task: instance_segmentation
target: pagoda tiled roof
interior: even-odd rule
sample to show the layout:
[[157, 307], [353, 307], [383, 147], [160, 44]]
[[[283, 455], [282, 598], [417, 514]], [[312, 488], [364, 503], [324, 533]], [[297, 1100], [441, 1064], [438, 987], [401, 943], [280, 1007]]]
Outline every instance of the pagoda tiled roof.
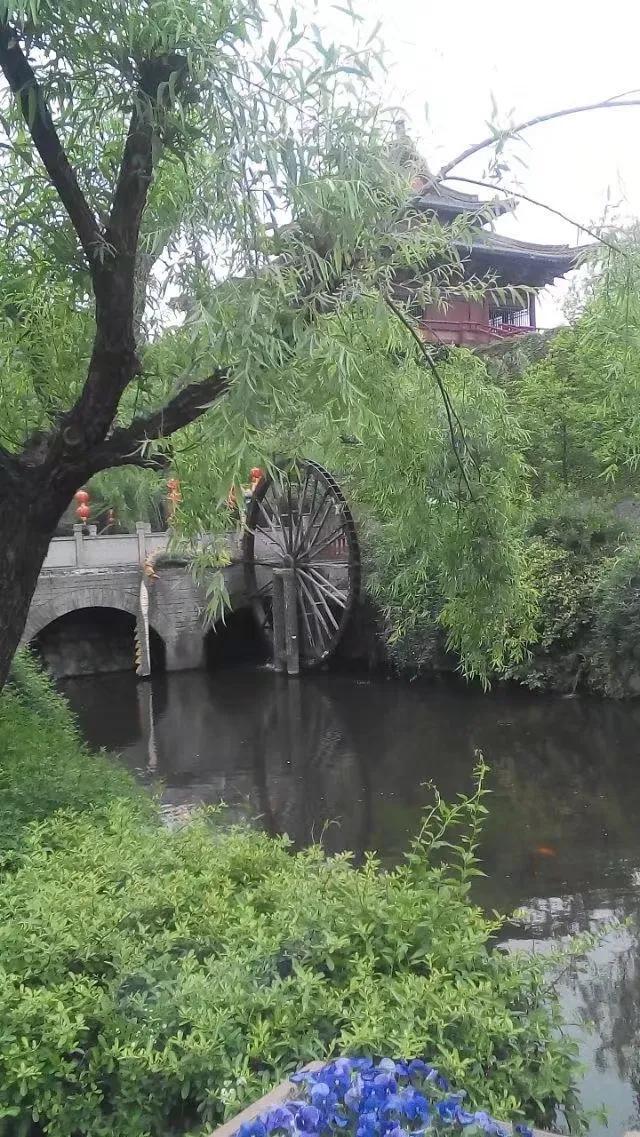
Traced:
[[446, 187], [434, 180], [418, 177], [415, 194], [411, 201], [412, 206], [422, 212], [434, 212], [443, 219], [450, 219], [461, 214], [470, 215], [479, 215], [487, 221], [491, 219], [513, 211], [517, 203], [514, 199], [502, 198], [488, 201], [480, 199], [477, 195], [462, 192]]
[[591, 246], [550, 245], [523, 241], [484, 229], [474, 227], [468, 235], [457, 240], [455, 244], [461, 257], [476, 271], [484, 272], [493, 268], [506, 283], [539, 287], [549, 283], [578, 266]]

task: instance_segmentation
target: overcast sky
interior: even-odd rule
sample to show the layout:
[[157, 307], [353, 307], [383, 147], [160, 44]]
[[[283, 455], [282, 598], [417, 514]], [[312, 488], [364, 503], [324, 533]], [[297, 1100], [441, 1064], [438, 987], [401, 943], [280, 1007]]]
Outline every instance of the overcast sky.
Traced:
[[[536, 4], [482, 4], [469, 0], [354, 0], [354, 8], [372, 22], [380, 19], [391, 66], [390, 92], [406, 109], [407, 127], [419, 140], [432, 169], [486, 134], [494, 97], [505, 125], [512, 109], [515, 122], [557, 108], [601, 100], [640, 87], [640, 4], [635, 0], [536, 0]], [[586, 224], [601, 219], [608, 199], [619, 204], [615, 214], [623, 220], [640, 215], [640, 107], [599, 111], [536, 127], [527, 133], [528, 147], [520, 145], [516, 151], [527, 163], [526, 169], [513, 164], [522, 190]], [[575, 244], [590, 240], [570, 224], [523, 202], [512, 217], [499, 221], [499, 230], [526, 240]], [[561, 321], [562, 286], [547, 291], [540, 308], [540, 323], [549, 326]], [[482, 154], [459, 169], [458, 173], [479, 177], [488, 158]], [[330, 26], [336, 17], [328, 0], [318, 0], [319, 22]], [[456, 187], [473, 193], [473, 188], [459, 183]]]

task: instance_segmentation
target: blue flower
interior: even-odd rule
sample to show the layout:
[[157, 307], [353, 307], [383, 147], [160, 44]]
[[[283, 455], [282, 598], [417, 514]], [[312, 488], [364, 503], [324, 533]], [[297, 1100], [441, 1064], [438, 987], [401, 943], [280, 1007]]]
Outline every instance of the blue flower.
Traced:
[[399, 1126], [395, 1126], [394, 1128], [389, 1131], [388, 1137], [408, 1137], [408, 1135], [404, 1129]]
[[374, 1077], [373, 1082], [374, 1092], [380, 1093], [395, 1092], [397, 1088], [397, 1084], [395, 1078], [388, 1072], [384, 1071], [379, 1073]]
[[308, 1071], [304, 1070], [299, 1070], [290, 1075], [289, 1080], [294, 1083], [305, 1083], [313, 1079], [313, 1074]]
[[303, 1132], [310, 1133], [315, 1132], [318, 1128], [321, 1119], [321, 1115], [319, 1110], [316, 1106], [312, 1105], [303, 1104], [296, 1113], [295, 1118], [295, 1122], [297, 1129]]
[[325, 1099], [333, 1096], [335, 1101], [335, 1095], [332, 1095], [329, 1086], [324, 1082], [315, 1082], [310, 1089], [310, 1095], [312, 1103], [319, 1108], [322, 1108], [325, 1103]]
[[362, 1099], [364, 1084], [362, 1076], [358, 1072], [344, 1095], [344, 1104], [349, 1110], [356, 1111], [359, 1109]]
[[382, 1103], [380, 1108], [384, 1114], [401, 1111], [403, 1107], [403, 1096], [399, 1093], [391, 1093]]
[[408, 1118], [412, 1120], [420, 1119], [423, 1120], [427, 1118], [430, 1112], [429, 1105], [425, 1097], [417, 1092], [413, 1091], [408, 1093], [406, 1092], [402, 1095], [403, 1099], [403, 1111]]
[[476, 1111], [473, 1117], [474, 1123], [485, 1132], [493, 1137], [507, 1137], [507, 1130], [498, 1124], [494, 1119], [490, 1117], [486, 1111]]
[[436, 1110], [440, 1118], [446, 1122], [455, 1122], [457, 1119], [456, 1115], [459, 1108], [459, 1101], [455, 1098], [445, 1098], [436, 1104]]
[[361, 1072], [371, 1070], [374, 1064], [371, 1058], [362, 1057], [349, 1060], [353, 1070], [359, 1071]]
[[475, 1119], [475, 1115], [464, 1110], [459, 1106], [457, 1110], [456, 1118], [460, 1125], [465, 1126], [474, 1123]]
[[392, 1060], [388, 1058], [383, 1058], [379, 1063], [378, 1068], [380, 1072], [385, 1072], [394, 1076], [396, 1072], [396, 1063]]
[[380, 1126], [377, 1113], [374, 1111], [367, 1111], [360, 1115], [358, 1127], [356, 1133], [356, 1137], [379, 1137], [380, 1130]]
[[283, 1106], [273, 1108], [266, 1116], [265, 1121], [267, 1134], [271, 1134], [279, 1130], [290, 1132], [294, 1129], [294, 1118], [292, 1112]]
[[261, 1117], [257, 1117], [249, 1121], [244, 1123], [239, 1127], [237, 1137], [267, 1137], [267, 1130], [264, 1122]]
[[[376, 1064], [369, 1058], [339, 1058], [326, 1063], [316, 1072], [298, 1071], [291, 1080], [301, 1084], [301, 1100], [287, 1102], [241, 1126], [233, 1137], [344, 1137], [339, 1131], [347, 1129], [349, 1137], [432, 1137], [439, 1123], [458, 1132], [468, 1127], [474, 1127], [487, 1137], [507, 1137], [507, 1130], [482, 1109], [474, 1112], [463, 1108], [464, 1092], [451, 1093], [448, 1081], [437, 1069], [418, 1058], [406, 1061], [383, 1058]], [[514, 1137], [534, 1137], [531, 1129], [522, 1123], [514, 1126]]]

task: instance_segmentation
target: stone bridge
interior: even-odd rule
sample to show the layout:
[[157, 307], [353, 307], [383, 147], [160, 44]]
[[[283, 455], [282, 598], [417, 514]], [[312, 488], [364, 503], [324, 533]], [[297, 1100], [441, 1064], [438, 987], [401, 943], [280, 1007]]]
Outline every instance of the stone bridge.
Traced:
[[[53, 538], [36, 588], [22, 640], [23, 644], [31, 642], [53, 621], [81, 609], [110, 609], [129, 614], [138, 623], [140, 616], [140, 598], [143, 564], [149, 555], [166, 553], [170, 536], [166, 533], [152, 533], [150, 525], [138, 523], [135, 534], [97, 536], [94, 525], [83, 531], [83, 526], [75, 525], [73, 536]], [[160, 558], [154, 566], [155, 575], [148, 590], [148, 625], [162, 639], [166, 669], [174, 671], [200, 667], [204, 663], [207, 626], [205, 615], [206, 599], [203, 587], [195, 582], [187, 566], [180, 559]], [[232, 609], [245, 604], [243, 570], [238, 560], [237, 536], [230, 534], [229, 541], [232, 563], [223, 570]]]

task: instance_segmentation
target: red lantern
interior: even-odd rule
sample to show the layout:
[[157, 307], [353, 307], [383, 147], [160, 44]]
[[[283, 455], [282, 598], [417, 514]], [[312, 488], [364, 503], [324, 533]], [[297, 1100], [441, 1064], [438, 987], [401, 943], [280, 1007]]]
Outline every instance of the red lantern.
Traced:
[[258, 467], [253, 467], [250, 471], [250, 491], [254, 492], [264, 475], [264, 471]]
[[78, 490], [75, 495], [75, 499], [77, 503], [76, 516], [81, 523], [85, 525], [90, 516], [90, 504], [89, 506], [90, 496], [86, 490]]
[[167, 479], [167, 495], [169, 502], [169, 519], [173, 520], [175, 513], [176, 507], [182, 499], [181, 496], [179, 479], [174, 478]]

